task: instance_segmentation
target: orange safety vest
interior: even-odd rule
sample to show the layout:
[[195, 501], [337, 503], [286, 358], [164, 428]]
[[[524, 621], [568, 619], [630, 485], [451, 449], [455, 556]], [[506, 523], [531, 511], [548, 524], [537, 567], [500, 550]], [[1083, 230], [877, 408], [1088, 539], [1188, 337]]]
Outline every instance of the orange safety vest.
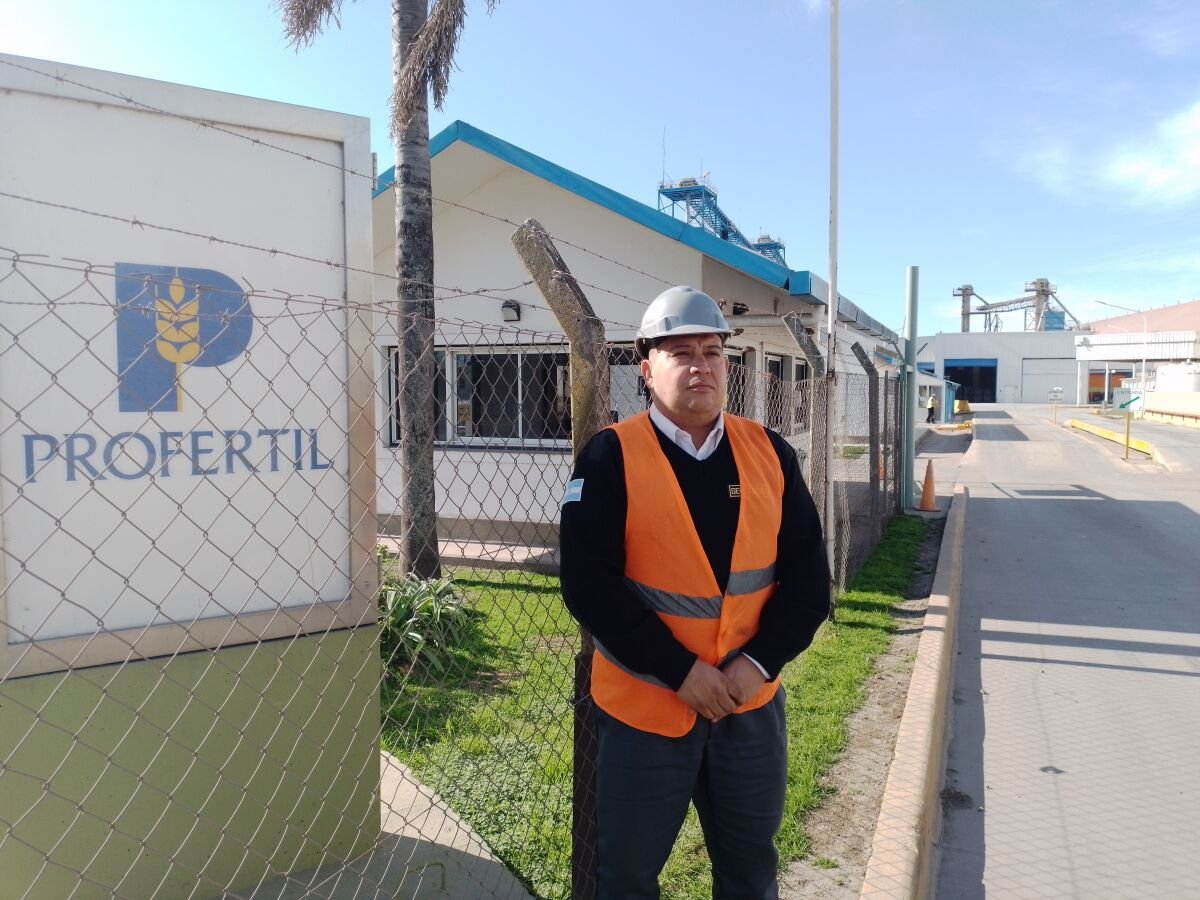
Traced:
[[[722, 596], [677, 479], [660, 445], [648, 413], [642, 413], [612, 426], [622, 446], [628, 502], [625, 535], [625, 576], [627, 585], [666, 623], [677, 640], [708, 664], [718, 665], [756, 634], [763, 605], [774, 594], [777, 542], [782, 514], [783, 476], [778, 457], [762, 425], [725, 413], [725, 427], [739, 475], [741, 499], [729, 580]], [[598, 643], [593, 658], [592, 697], [611, 716], [636, 729], [680, 738], [691, 730], [697, 714], [660, 680], [625, 668]], [[757, 708], [770, 701], [778, 688], [777, 680], [765, 684], [737, 713]]]

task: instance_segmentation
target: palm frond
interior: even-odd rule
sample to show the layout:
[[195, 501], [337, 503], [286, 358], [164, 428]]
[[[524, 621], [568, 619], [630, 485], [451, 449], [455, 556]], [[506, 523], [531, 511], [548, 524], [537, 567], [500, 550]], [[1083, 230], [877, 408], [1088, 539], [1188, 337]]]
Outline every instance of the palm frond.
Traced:
[[[431, 89], [435, 108], [441, 110], [449, 88], [450, 75], [457, 46], [466, 18], [466, 0], [436, 0], [423, 27], [418, 31], [406, 51], [402, 68], [391, 99], [391, 133], [393, 137], [401, 133], [407, 126], [415, 113], [418, 102], [427, 89]], [[489, 14], [493, 11], [498, 0], [486, 0]]]
[[312, 44], [316, 36], [324, 31], [330, 22], [340, 28], [340, 13], [343, 0], [277, 0], [276, 4], [284, 24], [284, 33], [289, 44], [296, 49]]

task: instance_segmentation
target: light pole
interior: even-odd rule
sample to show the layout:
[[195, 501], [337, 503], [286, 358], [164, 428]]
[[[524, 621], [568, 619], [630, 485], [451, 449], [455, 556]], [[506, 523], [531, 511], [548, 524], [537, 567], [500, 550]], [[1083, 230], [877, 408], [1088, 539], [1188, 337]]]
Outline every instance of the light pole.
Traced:
[[1126, 307], [1105, 301], [1095, 300], [1098, 304], [1132, 313], [1136, 313], [1140, 315], [1142, 319], [1143, 330], [1142, 339], [1142, 362], [1141, 391], [1143, 399], [1147, 391], [1147, 359], [1146, 346], [1148, 342], [1148, 330], [1146, 317], [1144, 311]]
[[827, 362], [826, 380], [825, 483], [825, 518], [824, 522], [827, 558], [830, 571], [830, 610], [834, 610], [836, 601], [835, 590], [838, 580], [836, 565], [836, 529], [833, 473], [836, 382], [836, 328], [839, 306], [838, 271], [839, 157], [839, 0], [830, 1], [830, 135], [829, 158], [829, 290], [827, 306], [827, 331], [826, 340]]

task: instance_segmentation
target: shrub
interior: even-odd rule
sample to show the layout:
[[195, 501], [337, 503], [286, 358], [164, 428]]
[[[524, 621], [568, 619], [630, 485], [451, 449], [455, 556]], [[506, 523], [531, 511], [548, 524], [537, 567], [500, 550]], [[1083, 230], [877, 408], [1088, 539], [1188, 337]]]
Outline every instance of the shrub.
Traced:
[[427, 672], [440, 677], [446, 675], [454, 657], [454, 651], [474, 642], [477, 638], [480, 616], [468, 606], [465, 597], [457, 591], [451, 578], [422, 579], [410, 574], [401, 576], [394, 572], [394, 554], [379, 546], [378, 552], [382, 573], [379, 596], [381, 654], [389, 673]]

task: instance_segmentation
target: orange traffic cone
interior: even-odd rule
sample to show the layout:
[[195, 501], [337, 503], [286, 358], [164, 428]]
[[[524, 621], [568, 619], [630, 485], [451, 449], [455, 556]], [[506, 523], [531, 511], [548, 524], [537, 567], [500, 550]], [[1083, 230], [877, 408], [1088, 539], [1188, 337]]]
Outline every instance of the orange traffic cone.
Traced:
[[917, 507], [917, 511], [938, 511], [934, 482], [932, 460], [928, 460], [924, 480], [923, 489], [920, 503]]

